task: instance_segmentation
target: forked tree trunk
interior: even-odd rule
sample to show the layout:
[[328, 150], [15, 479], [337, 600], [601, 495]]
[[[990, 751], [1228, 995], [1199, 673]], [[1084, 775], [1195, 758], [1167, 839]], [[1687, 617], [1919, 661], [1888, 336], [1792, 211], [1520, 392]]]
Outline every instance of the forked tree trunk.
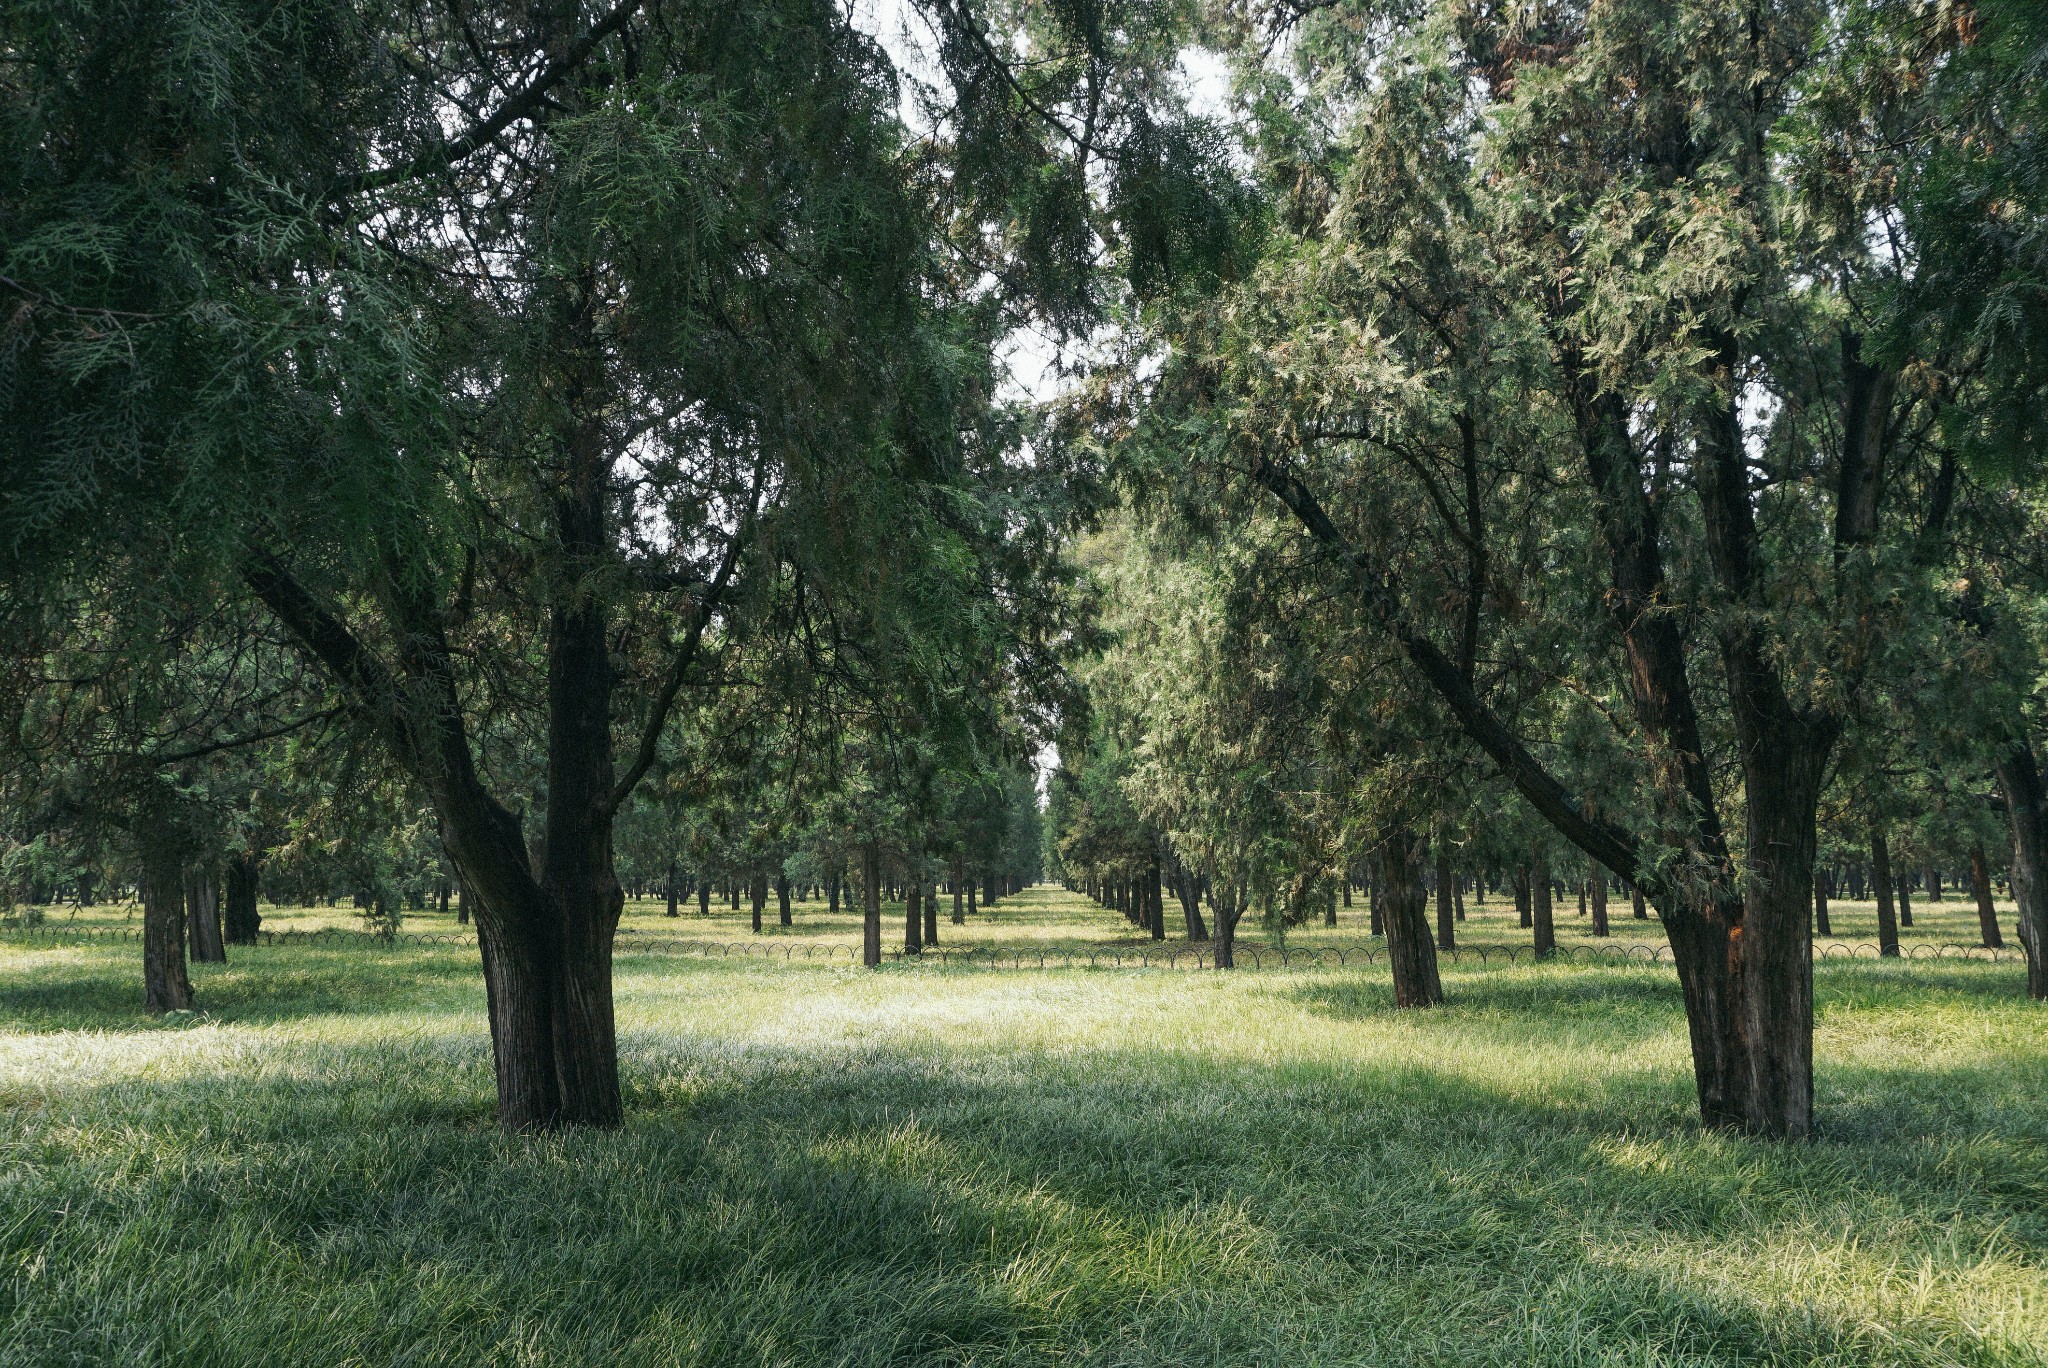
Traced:
[[185, 890], [182, 870], [174, 854], [156, 850], [146, 850], [142, 879], [145, 1010], [152, 1015], [191, 1009], [194, 1001], [185, 960], [184, 900]]
[[1881, 957], [1898, 957], [1900, 953], [1898, 929], [1892, 899], [1895, 885], [1890, 865], [1887, 839], [1880, 829], [1873, 827], [1870, 834], [1872, 879], [1876, 899], [1879, 948]]
[[226, 963], [226, 956], [220, 920], [218, 887], [210, 870], [195, 866], [186, 872], [186, 896], [187, 922], [191, 945], [191, 957], [195, 962], [212, 963]]
[[2000, 949], [2004, 944], [1996, 913], [1988, 870], [1988, 860], [1982, 842], [1973, 844], [1970, 856], [1972, 890], [1979, 916], [1981, 941], [1984, 948]]
[[1379, 885], [1396, 1008], [1435, 1006], [1443, 1001], [1436, 954], [1429, 928], [1427, 894], [1422, 882], [1419, 843], [1410, 827], [1399, 825], [1381, 828], [1379, 847]]
[[1189, 943], [1206, 943], [1211, 937], [1201, 911], [1201, 882], [1192, 872], [1182, 866], [1174, 887], [1175, 894], [1182, 907], [1185, 933]]
[[258, 862], [253, 856], [243, 855], [233, 859], [228, 863], [224, 911], [224, 931], [226, 940], [231, 944], [252, 945], [256, 943], [261, 925], [261, 917], [258, 908]]

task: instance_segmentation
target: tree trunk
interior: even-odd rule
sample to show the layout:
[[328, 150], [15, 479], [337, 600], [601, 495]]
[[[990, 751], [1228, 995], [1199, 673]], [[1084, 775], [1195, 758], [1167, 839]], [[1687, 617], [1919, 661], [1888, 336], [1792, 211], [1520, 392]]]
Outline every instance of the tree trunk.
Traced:
[[244, 855], [230, 860], [227, 870], [224, 916], [225, 939], [231, 944], [252, 945], [256, 943], [261, 924], [258, 902], [259, 864], [254, 856]]
[[1386, 891], [1376, 875], [1369, 877], [1366, 889], [1369, 913], [1369, 934], [1375, 937], [1384, 936], [1385, 926], [1385, 912], [1383, 901]]
[[1898, 929], [1892, 900], [1895, 883], [1890, 864], [1887, 840], [1881, 829], [1873, 826], [1870, 837], [1871, 851], [1872, 880], [1876, 896], [1879, 948], [1881, 957], [1898, 957], [1900, 953]]
[[1419, 843], [1409, 827], [1399, 825], [1382, 828], [1379, 843], [1378, 904], [1382, 904], [1396, 1008], [1435, 1006], [1443, 1001], [1434, 942], [1430, 938], [1426, 889], [1422, 886]]
[[2028, 964], [2028, 994], [2034, 1000], [2048, 1000], [2048, 797], [2031, 745], [2023, 740], [2005, 749], [1995, 760], [1995, 771], [2004, 800], [2014, 846], [2010, 882], [2018, 908], [2016, 932]]
[[1538, 958], [1548, 958], [1555, 954], [1553, 894], [1552, 883], [1547, 858], [1539, 853], [1530, 869], [1529, 879], [1531, 891], [1531, 925], [1535, 953]]
[[863, 915], [863, 965], [876, 968], [881, 962], [881, 924], [882, 902], [880, 856], [878, 847], [870, 841], [862, 849]]
[[1185, 933], [1189, 943], [1205, 943], [1211, 938], [1200, 908], [1202, 892], [1199, 879], [1183, 866], [1175, 880], [1174, 892], [1182, 907]]
[[1213, 881], [1211, 887], [1211, 902], [1215, 920], [1215, 928], [1212, 956], [1213, 967], [1219, 970], [1235, 969], [1234, 953], [1235, 932], [1249, 901], [1247, 893], [1243, 888], [1233, 889], [1220, 898], [1216, 897]]
[[1533, 879], [1528, 866], [1518, 866], [1513, 875], [1515, 900], [1519, 927], [1523, 929], [1532, 929], [1534, 924], [1533, 913]]
[[1631, 885], [1632, 917], [1637, 920], [1648, 920], [1648, 916], [1645, 897], [1639, 887]]
[[954, 925], [965, 925], [965, 908], [963, 888], [963, 868], [957, 860], [953, 866], [951, 897], [952, 902], [951, 919]]
[[769, 888], [768, 875], [763, 871], [756, 871], [750, 878], [748, 886], [748, 898], [751, 914], [751, 931], [757, 935], [762, 931]]
[[1456, 890], [1456, 879], [1452, 872], [1448, 843], [1440, 836], [1436, 843], [1435, 864], [1435, 897], [1437, 920], [1437, 945], [1442, 950], [1455, 950]]
[[1162, 874], [1160, 862], [1155, 854], [1145, 873], [1143, 886], [1146, 902], [1147, 924], [1151, 940], [1163, 941], [1165, 937]]
[[184, 919], [185, 882], [176, 855], [161, 850], [145, 850], [142, 879], [145, 1010], [153, 1015], [193, 1008], [193, 996], [186, 968]]
[[939, 890], [936, 882], [925, 884], [923, 901], [924, 919], [924, 933], [923, 940], [926, 947], [936, 946], [939, 942], [939, 927], [938, 908]]
[[775, 888], [778, 904], [778, 924], [783, 927], [793, 927], [791, 899], [791, 881], [784, 875], [776, 877]]
[[922, 880], [914, 875], [908, 882], [905, 889], [905, 921], [904, 948], [906, 955], [920, 955], [923, 947], [922, 935], [923, 919], [922, 896]]
[[1972, 889], [1979, 917], [1981, 941], [1984, 947], [1994, 949], [2003, 948], [2003, 940], [1996, 914], [1988, 871], [1987, 855], [1981, 842], [1974, 843], [1970, 855]]
[[1596, 865], [1589, 875], [1591, 934], [1597, 938], [1607, 938], [1610, 934], [1607, 879], [1606, 871]]
[[1832, 937], [1828, 890], [1824, 872], [1816, 866], [1812, 882], [1814, 906], [1814, 920], [1815, 934], [1824, 937]]
[[187, 871], [185, 900], [192, 961], [208, 963], [226, 963], [226, 957], [219, 912], [218, 887], [210, 870], [195, 866]]
[[1897, 890], [1898, 924], [1901, 930], [1912, 928], [1914, 924], [1911, 904], [1912, 888], [1912, 879], [1910, 874], [1900, 870], [1897, 876]]
[[679, 875], [676, 862], [671, 860], [666, 867], [666, 908], [665, 915], [670, 918], [679, 918]]

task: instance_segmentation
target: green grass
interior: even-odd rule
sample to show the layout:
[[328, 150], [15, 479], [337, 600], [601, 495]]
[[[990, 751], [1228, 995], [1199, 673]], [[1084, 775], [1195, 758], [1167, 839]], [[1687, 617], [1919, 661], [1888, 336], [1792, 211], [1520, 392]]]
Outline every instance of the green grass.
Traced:
[[[1244, 974], [806, 965], [630, 956], [617, 977], [629, 1121], [623, 1132], [520, 1141], [496, 1135], [475, 951], [261, 947], [194, 971], [202, 1013], [159, 1023], [142, 1017], [134, 946], [0, 948], [0, 1364], [1383, 1364], [2044, 1363], [2048, 1351], [2048, 1035], [2012, 964], [1827, 964], [1818, 971], [1819, 1142], [1795, 1147], [1703, 1134], [1694, 1122], [1682, 1018], [1669, 968], [1573, 965], [1449, 968], [1444, 1010], [1395, 1014], [1382, 970]], [[1104, 914], [1043, 890], [1014, 901], [1019, 922], [1094, 935]]]

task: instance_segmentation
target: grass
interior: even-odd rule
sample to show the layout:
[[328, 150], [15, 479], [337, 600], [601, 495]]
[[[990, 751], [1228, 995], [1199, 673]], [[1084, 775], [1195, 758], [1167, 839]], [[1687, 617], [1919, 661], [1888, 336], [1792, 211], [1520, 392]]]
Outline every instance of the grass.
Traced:
[[[1382, 970], [1273, 974], [841, 967], [637, 956], [620, 960], [617, 988], [630, 1121], [623, 1131], [520, 1142], [496, 1135], [474, 950], [263, 947], [194, 970], [202, 1013], [155, 1023], [141, 1016], [134, 946], [0, 947], [0, 1363], [329, 1364], [2039, 1364], [2048, 1356], [2048, 1037], [2011, 964], [1823, 964], [1818, 972], [1819, 1142], [1791, 1147], [1701, 1133], [1693, 1118], [1683, 1025], [1669, 968], [1587, 964], [1447, 968], [1445, 1009], [1395, 1014]], [[1047, 889], [1012, 900], [1018, 923], [1094, 935], [1104, 914]]]

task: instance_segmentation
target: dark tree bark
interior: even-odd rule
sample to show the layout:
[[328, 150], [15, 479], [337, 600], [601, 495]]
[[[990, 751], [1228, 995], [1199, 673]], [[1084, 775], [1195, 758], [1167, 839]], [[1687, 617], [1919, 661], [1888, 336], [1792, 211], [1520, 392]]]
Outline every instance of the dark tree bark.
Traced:
[[2028, 963], [2028, 994], [2034, 1000], [2048, 1000], [2048, 796], [2031, 744], [2022, 739], [2000, 751], [1995, 762], [1995, 771], [2004, 801], [2014, 848], [2009, 882], [2018, 907], [2016, 933]]
[[185, 885], [182, 868], [174, 851], [149, 848], [143, 852], [142, 890], [145, 1010], [153, 1015], [193, 1008], [193, 995], [187, 971], [185, 953]]
[[778, 876], [775, 882], [775, 888], [778, 904], [778, 915], [779, 925], [783, 927], [793, 927], [791, 896], [791, 881], [785, 876]]
[[697, 885], [697, 896], [698, 916], [707, 918], [710, 914], [709, 905], [712, 890], [710, 880], [700, 880]]
[[1644, 895], [1640, 887], [1631, 886], [1632, 918], [1636, 920], [1649, 920]]
[[2002, 949], [2004, 944], [1996, 913], [1988, 871], [1987, 857], [1982, 842], [1974, 843], [1970, 855], [1972, 890], [1979, 917], [1981, 942], [1985, 948]]
[[1870, 834], [1872, 878], [1876, 896], [1880, 956], [1897, 958], [1900, 954], [1898, 929], [1892, 901], [1895, 884], [1890, 864], [1887, 840], [1881, 829], [1873, 827]]
[[218, 887], [210, 870], [196, 866], [187, 869], [185, 900], [192, 961], [206, 963], [226, 963], [226, 956], [220, 917]]
[[1589, 874], [1591, 932], [1594, 937], [1605, 938], [1610, 935], [1607, 878], [1606, 872], [1595, 865]]
[[1457, 881], [1452, 872], [1448, 843], [1440, 837], [1436, 843], [1435, 862], [1435, 897], [1437, 920], [1437, 945], [1442, 950], [1455, 950], [1456, 891], [1455, 886]]
[[1443, 1002], [1435, 946], [1431, 939], [1428, 918], [1427, 895], [1421, 876], [1420, 844], [1412, 829], [1402, 824], [1381, 828], [1379, 846], [1379, 902], [1382, 906], [1396, 1008], [1433, 1006]]
[[1155, 855], [1145, 873], [1143, 886], [1146, 904], [1146, 917], [1150, 938], [1155, 941], [1163, 941], [1165, 937], [1162, 873], [1159, 858]]
[[882, 900], [880, 854], [877, 846], [870, 841], [862, 849], [863, 938], [863, 964], [867, 967], [877, 967], [881, 962], [881, 930]]
[[1513, 874], [1514, 892], [1519, 928], [1532, 929], [1534, 924], [1533, 909], [1533, 882], [1530, 870], [1525, 866], [1518, 866]]
[[1548, 958], [1556, 952], [1552, 882], [1547, 857], [1539, 852], [1529, 870], [1529, 881], [1531, 892], [1531, 926], [1535, 953], [1538, 958]]
[[748, 898], [751, 915], [751, 931], [757, 935], [762, 931], [769, 886], [768, 877], [765, 872], [757, 871], [750, 878], [748, 886]]
[[939, 890], [936, 882], [924, 885], [923, 909], [924, 917], [924, 931], [923, 940], [926, 947], [936, 946], [939, 942], [939, 921], [938, 910]]
[[1385, 931], [1385, 910], [1383, 904], [1385, 890], [1376, 875], [1369, 878], [1366, 889], [1369, 917], [1369, 934], [1375, 937], [1383, 936]]
[[1911, 904], [1912, 888], [1912, 879], [1910, 874], [1900, 870], [1897, 875], [1897, 892], [1898, 924], [1901, 930], [1912, 928], [1914, 924]]
[[679, 918], [679, 875], [676, 862], [672, 860], [667, 864], [665, 886], [666, 906], [665, 915], [670, 918]]
[[1174, 892], [1182, 907], [1185, 933], [1189, 943], [1206, 943], [1211, 937], [1201, 911], [1202, 886], [1198, 877], [1184, 866], [1180, 866], [1174, 884]]
[[1234, 950], [1236, 929], [1249, 903], [1248, 892], [1242, 888], [1231, 889], [1219, 896], [1214, 881], [1210, 880], [1211, 907], [1215, 922], [1212, 956], [1213, 967], [1219, 970], [1229, 970], [1235, 967]]
[[905, 920], [904, 949], [906, 954], [914, 956], [922, 953], [923, 944], [922, 934], [923, 924], [922, 888], [920, 879], [913, 877], [907, 882], [905, 890]]
[[965, 925], [965, 907], [963, 889], [963, 867], [957, 859], [952, 866], [951, 913], [952, 924]]
[[840, 911], [841, 893], [841, 879], [836, 873], [828, 880], [827, 887], [828, 912], [835, 915]]
[[262, 921], [258, 907], [259, 863], [253, 855], [242, 855], [230, 860], [227, 869], [224, 921], [225, 938], [230, 944], [251, 945], [256, 944]]
[[1815, 926], [1815, 933], [1820, 936], [1832, 936], [1828, 890], [1823, 871], [1816, 868], [1813, 879], [1813, 891]]

